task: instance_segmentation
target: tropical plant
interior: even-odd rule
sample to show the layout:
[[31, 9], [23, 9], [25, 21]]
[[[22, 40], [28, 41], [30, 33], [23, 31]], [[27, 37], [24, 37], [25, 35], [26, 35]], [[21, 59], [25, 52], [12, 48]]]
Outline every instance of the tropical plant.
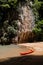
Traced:
[[33, 30], [33, 31], [36, 36], [36, 40], [43, 41], [43, 20], [39, 21], [38, 21], [34, 29]]

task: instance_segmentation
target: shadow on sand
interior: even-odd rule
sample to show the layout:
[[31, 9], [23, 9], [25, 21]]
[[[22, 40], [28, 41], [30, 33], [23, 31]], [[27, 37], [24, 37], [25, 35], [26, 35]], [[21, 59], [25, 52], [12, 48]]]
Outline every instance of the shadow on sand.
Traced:
[[0, 65], [43, 65], [43, 56], [36, 56], [30, 55], [28, 56], [16, 57], [11, 58], [2, 62], [0, 62]]

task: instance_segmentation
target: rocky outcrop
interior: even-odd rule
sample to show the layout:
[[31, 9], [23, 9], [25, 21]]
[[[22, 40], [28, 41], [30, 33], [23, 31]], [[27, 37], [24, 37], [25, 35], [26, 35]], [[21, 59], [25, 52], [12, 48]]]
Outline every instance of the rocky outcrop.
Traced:
[[35, 21], [35, 19], [32, 9], [28, 4], [23, 4], [25, 5], [21, 5], [18, 10], [19, 14], [18, 21], [17, 25], [18, 23], [18, 34], [15, 40], [15, 41], [22, 42], [28, 42], [30, 38], [31, 39], [33, 37], [32, 33], [33, 35], [32, 30], [34, 27], [35, 23], [34, 19]]

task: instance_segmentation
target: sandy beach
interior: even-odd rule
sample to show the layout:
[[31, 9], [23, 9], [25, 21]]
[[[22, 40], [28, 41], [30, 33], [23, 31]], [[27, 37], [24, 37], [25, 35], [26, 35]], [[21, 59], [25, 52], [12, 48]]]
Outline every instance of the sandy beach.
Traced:
[[[0, 65], [22, 65], [20, 64], [24, 65], [28, 64], [26, 65], [43, 65], [43, 42], [38, 42], [36, 43], [25, 43], [21, 44], [23, 43], [15, 45], [14, 44], [8, 45], [2, 45], [4, 46], [0, 45]], [[34, 49], [34, 52], [26, 55], [20, 55], [20, 52], [28, 51], [30, 49]]]
[[39, 42], [35, 43], [26, 43], [15, 45], [14, 44], [8, 45], [2, 45], [4, 46], [0, 45], [0, 59], [4, 58], [15, 57], [21, 56], [20, 53], [21, 52], [23, 52], [29, 50], [31, 48], [35, 49], [35, 51], [29, 55], [43, 55], [43, 42]]

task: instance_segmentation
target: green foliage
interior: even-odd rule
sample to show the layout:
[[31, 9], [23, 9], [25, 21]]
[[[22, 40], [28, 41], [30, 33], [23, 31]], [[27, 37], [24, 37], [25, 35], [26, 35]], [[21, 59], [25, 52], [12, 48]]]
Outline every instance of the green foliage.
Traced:
[[[10, 42], [10, 39], [11, 39], [17, 35], [17, 29], [16, 28], [17, 28], [17, 22], [15, 21], [14, 22], [12, 20], [9, 19], [12, 18], [12, 15], [11, 15], [13, 10], [14, 11], [13, 13], [15, 12], [14, 9], [16, 9], [15, 7], [16, 7], [16, 2], [17, 2], [17, 0], [8, 0], [9, 1], [1, 0], [0, 2], [2, 3], [0, 4], [0, 43], [3, 43], [3, 44], [8, 44], [8, 42]], [[11, 24], [12, 22], [13, 24]], [[11, 11], [11, 12], [10, 11]], [[11, 16], [10, 15], [11, 15]], [[7, 17], [6, 17], [7, 16]], [[10, 16], [10, 17], [9, 16]], [[10, 22], [11, 21], [11, 22]]]
[[4, 7], [9, 8], [10, 8], [9, 4], [4, 4], [0, 5], [0, 6], [6, 8]]
[[[39, 21], [37, 20], [42, 18], [39, 17], [41, 16], [43, 17], [42, 14], [39, 14], [43, 12], [43, 9], [41, 12], [41, 8], [43, 8], [43, 1], [34, 0], [34, 2], [32, 6], [33, 12], [35, 16], [35, 21]], [[39, 10], [40, 10], [40, 11], [39, 12]], [[39, 16], [39, 15], [40, 15], [40, 16]]]
[[14, 27], [14, 29], [18, 30], [18, 24], [17, 26], [18, 21], [17, 20], [13, 20], [11, 23], [12, 27]]
[[6, 8], [10, 8], [12, 6], [15, 8], [17, 1], [18, 0], [0, 0], [1, 3], [0, 6]]
[[17, 30], [16, 30], [11, 26], [10, 25], [7, 29], [7, 32], [11, 34], [16, 35], [17, 34]]
[[3, 27], [7, 28], [9, 24], [8, 25], [9, 21], [7, 20], [6, 19], [3, 23]]
[[[33, 31], [36, 35], [37, 37], [42, 39], [43, 40], [42, 36], [43, 38], [43, 15], [42, 17], [43, 14], [43, 10], [40, 9], [43, 8], [43, 1], [39, 0], [41, 1], [35, 0], [34, 0], [34, 4], [33, 7], [36, 18], [37, 20], [38, 16], [39, 16], [39, 20], [42, 18], [42, 20], [40, 21], [36, 20], [38, 21], [36, 22], [35, 20], [36, 24], [36, 25], [34, 29], [33, 30]], [[34, 9], [34, 7], [35, 7], [35, 8]], [[42, 14], [41, 15], [41, 13], [42, 13]], [[37, 16], [36, 17], [36, 15], [37, 15]], [[40, 18], [40, 16], [41, 16], [41, 17]], [[40, 36], [41, 36], [41, 37], [40, 38]]]
[[[33, 30], [34, 34], [35, 33], [37, 40], [41, 40], [43, 41], [43, 20], [39, 21], [38, 21], [34, 29]], [[40, 38], [41, 39], [39, 39], [39, 38]]]
[[41, 5], [42, 3], [43, 5], [43, 2], [36, 0], [34, 1], [34, 5], [37, 10], [40, 9]]
[[43, 29], [43, 20], [39, 21], [37, 24], [37, 28], [39, 28]]

